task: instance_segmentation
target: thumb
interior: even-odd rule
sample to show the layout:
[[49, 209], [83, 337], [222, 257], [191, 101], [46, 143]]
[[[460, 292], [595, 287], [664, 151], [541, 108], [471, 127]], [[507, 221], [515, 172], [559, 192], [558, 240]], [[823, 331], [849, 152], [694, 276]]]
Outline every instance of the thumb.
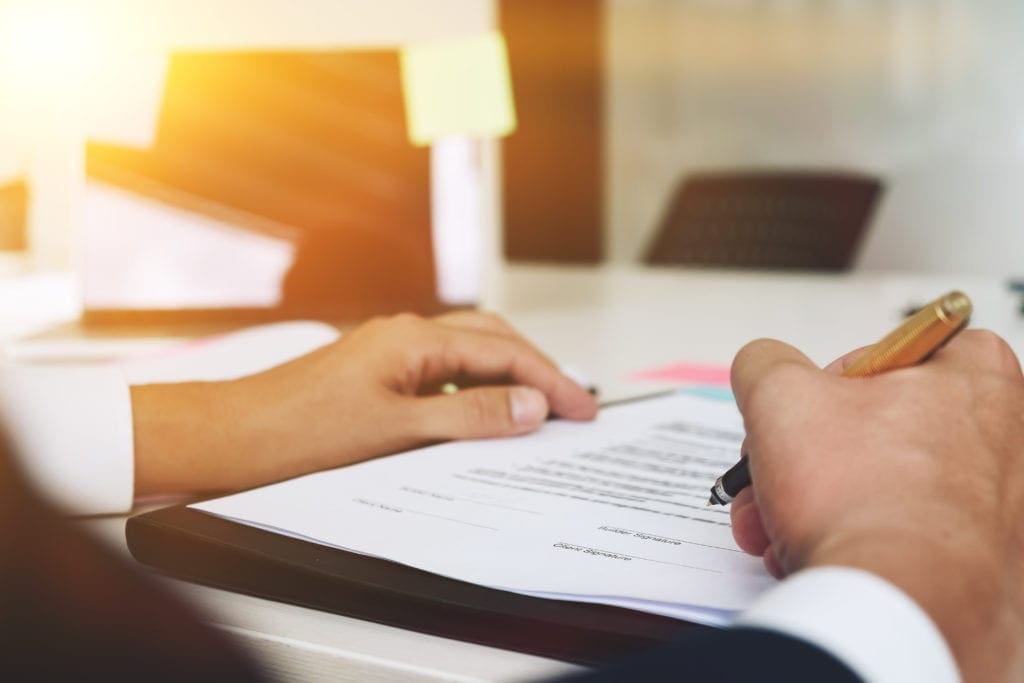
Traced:
[[548, 400], [538, 389], [526, 386], [486, 386], [459, 390], [454, 393], [416, 399], [420, 413], [420, 423], [425, 431], [424, 438], [431, 440], [470, 439], [517, 435], [533, 431], [545, 421], [549, 412]]

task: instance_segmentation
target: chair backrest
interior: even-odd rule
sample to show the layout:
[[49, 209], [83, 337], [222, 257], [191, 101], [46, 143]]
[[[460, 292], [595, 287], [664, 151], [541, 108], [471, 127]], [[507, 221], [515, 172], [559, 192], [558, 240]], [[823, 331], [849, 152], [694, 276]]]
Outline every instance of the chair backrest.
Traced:
[[764, 172], [759, 171], [697, 175], [684, 179], [673, 194], [656, 235], [648, 249], [645, 260], [652, 264], [678, 264], [754, 268], [841, 270], [849, 268], [883, 189], [879, 180], [864, 175], [794, 171]]

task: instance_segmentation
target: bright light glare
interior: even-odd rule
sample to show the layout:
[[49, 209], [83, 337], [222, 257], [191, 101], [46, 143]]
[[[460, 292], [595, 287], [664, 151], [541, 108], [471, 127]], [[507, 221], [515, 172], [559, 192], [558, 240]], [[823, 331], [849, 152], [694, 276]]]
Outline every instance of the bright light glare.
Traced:
[[88, 55], [89, 38], [81, 17], [75, 17], [68, 7], [34, 7], [21, 5], [5, 19], [1, 44], [6, 61], [27, 77], [49, 81], [71, 79], [80, 74], [83, 61]]
[[3, 123], [23, 134], [33, 132], [40, 124], [37, 118], [47, 118], [61, 108], [65, 116], [87, 89], [87, 81], [98, 65], [99, 42], [85, 14], [78, 9], [73, 2], [37, 2], [13, 2], [0, 4], [0, 113], [14, 119]]

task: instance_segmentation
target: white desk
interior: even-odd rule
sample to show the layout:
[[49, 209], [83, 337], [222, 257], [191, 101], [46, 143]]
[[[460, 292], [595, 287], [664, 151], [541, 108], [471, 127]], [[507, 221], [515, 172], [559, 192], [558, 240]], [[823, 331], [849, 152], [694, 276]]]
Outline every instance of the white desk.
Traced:
[[961, 289], [970, 295], [976, 307], [971, 325], [992, 329], [1007, 338], [1019, 354], [1024, 351], [1024, 318], [1016, 313], [1020, 303], [1009, 291], [1003, 278], [862, 274], [804, 275], [641, 268], [579, 269], [517, 266], [497, 276], [487, 306], [502, 313], [553, 357], [582, 369], [601, 387], [603, 398], [613, 398], [645, 388], [623, 380], [636, 369], [682, 360], [728, 365], [741, 345], [758, 337], [774, 337], [796, 345], [821, 365], [856, 347], [878, 340], [902, 320], [901, 311], [912, 303], [922, 304], [951, 289]]
[[[821, 364], [854, 347], [880, 339], [900, 318], [899, 312], [909, 303], [926, 301], [951, 288], [961, 288], [975, 300], [975, 326], [991, 328], [1008, 339], [1020, 354], [1024, 349], [1024, 319], [1016, 314], [1017, 305], [1001, 278], [855, 275], [785, 275], [615, 268], [580, 268], [515, 266], [495, 276], [487, 306], [501, 312], [554, 357], [585, 372], [610, 400], [661, 386], [633, 384], [625, 379], [634, 370], [679, 360], [727, 364], [742, 343], [763, 335], [790, 341]], [[457, 642], [203, 587], [172, 582], [263, 658], [273, 672], [289, 680], [375, 681], [513, 681], [543, 677], [572, 669], [558, 662]], [[89, 520], [86, 524], [123, 549], [123, 517]]]

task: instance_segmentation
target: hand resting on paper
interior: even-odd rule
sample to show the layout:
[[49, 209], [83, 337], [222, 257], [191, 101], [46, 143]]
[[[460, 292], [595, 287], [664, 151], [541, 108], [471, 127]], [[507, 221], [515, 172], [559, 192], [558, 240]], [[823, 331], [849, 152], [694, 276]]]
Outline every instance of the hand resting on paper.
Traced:
[[858, 351], [820, 371], [804, 354], [780, 342], [760, 339], [738, 353], [732, 371], [733, 386], [748, 434], [743, 448], [749, 455], [754, 486], [738, 496], [731, 509], [734, 536], [744, 551], [763, 556], [767, 568], [779, 578], [808, 567], [836, 565], [865, 569], [897, 585], [929, 613], [946, 638], [967, 681], [1024, 680], [1024, 379], [1017, 359], [1005, 341], [987, 331], [966, 331], [924, 364], [861, 380], [837, 376]]
[[[568, 419], [591, 420], [598, 410], [594, 398], [496, 315], [463, 311], [427, 320], [410, 314], [370, 321], [328, 346], [268, 371], [233, 381], [132, 386], [137, 494], [241, 490], [322, 469], [336, 467], [442, 440], [517, 435], [535, 430], [551, 412]], [[449, 381], [465, 388], [453, 394], [439, 394], [438, 388]]]

